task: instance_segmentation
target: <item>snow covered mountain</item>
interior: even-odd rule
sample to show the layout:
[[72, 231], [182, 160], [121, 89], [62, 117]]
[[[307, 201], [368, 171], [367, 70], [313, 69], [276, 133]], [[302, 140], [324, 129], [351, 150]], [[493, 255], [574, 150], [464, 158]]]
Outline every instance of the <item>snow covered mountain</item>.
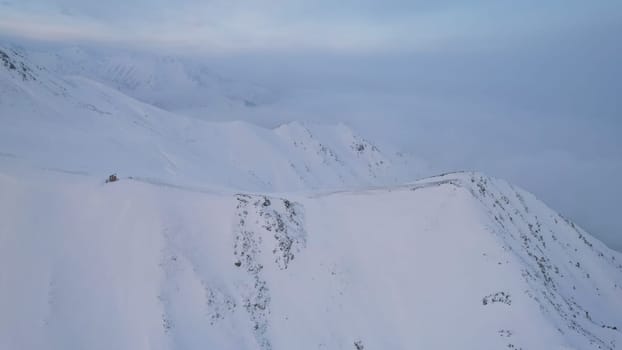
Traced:
[[340, 188], [346, 186], [365, 186], [399, 182], [420, 174], [426, 168], [422, 163], [393, 151], [385, 152], [344, 125], [330, 126], [308, 125], [297, 123], [286, 124], [272, 130], [241, 122], [215, 123], [174, 114], [136, 100], [102, 84], [81, 76], [62, 78], [42, 67], [31, 63], [25, 55], [9, 49], [0, 51], [4, 61], [0, 73], [0, 153], [8, 157], [43, 168], [103, 176], [113, 172], [150, 181], [208, 185], [255, 191], [288, 191], [315, 188]]
[[124, 180], [106, 186], [97, 179], [74, 175], [30, 174], [26, 176], [0, 175], [0, 264], [1, 288], [0, 347], [7, 349], [300, 349], [617, 349], [622, 342], [622, 254], [613, 251], [527, 193], [499, 180], [474, 173], [449, 174], [398, 187], [364, 191], [276, 196], [249, 194], [214, 194]]
[[[426, 172], [424, 164], [373, 144], [344, 125], [327, 126], [290, 123], [271, 130], [240, 122], [217, 123], [181, 116], [140, 101], [91, 77], [61, 75], [31, 60], [32, 54], [0, 47], [0, 321], [0, 349], [354, 349], [618, 349], [622, 341], [622, 254], [614, 251], [528, 193], [505, 182], [477, 173], [452, 173], [412, 182]], [[105, 184], [104, 176], [117, 171], [121, 180]]]

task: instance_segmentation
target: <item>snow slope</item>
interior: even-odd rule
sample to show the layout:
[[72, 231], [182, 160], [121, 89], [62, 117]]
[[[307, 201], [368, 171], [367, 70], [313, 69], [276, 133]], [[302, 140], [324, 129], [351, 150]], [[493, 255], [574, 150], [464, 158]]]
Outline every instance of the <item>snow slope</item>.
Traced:
[[[325, 126], [291, 123], [271, 130], [240, 122], [212, 123], [167, 112], [84, 76], [62, 76], [31, 62], [27, 55], [10, 49], [0, 49], [0, 311], [0, 349], [457, 349], [619, 349], [622, 339], [622, 257], [526, 192], [503, 181], [475, 173], [454, 173], [412, 182], [425, 167], [373, 144], [343, 125]], [[122, 180], [107, 184], [102, 180], [115, 171]]]
[[474, 173], [449, 174], [398, 187], [363, 191], [289, 195], [285, 198], [265, 195], [204, 193], [125, 180], [105, 185], [96, 179], [77, 175], [30, 172], [26, 177], [4, 172], [0, 179], [0, 270], [1, 286], [0, 347], [8, 349], [310, 349], [617, 349], [622, 341], [622, 255], [609, 249], [529, 194], [502, 181]]
[[384, 152], [343, 125], [329, 127], [296, 123], [284, 125], [272, 130], [241, 122], [215, 123], [174, 114], [136, 100], [102, 84], [81, 76], [61, 77], [40, 66], [31, 63], [24, 53], [3, 48], [4, 63], [0, 68], [0, 154], [43, 168], [105, 176], [113, 172], [150, 181], [224, 187], [256, 191], [288, 191], [315, 188], [336, 188], [394, 183], [415, 177], [425, 171], [425, 166], [414, 159], [401, 156], [394, 151]]

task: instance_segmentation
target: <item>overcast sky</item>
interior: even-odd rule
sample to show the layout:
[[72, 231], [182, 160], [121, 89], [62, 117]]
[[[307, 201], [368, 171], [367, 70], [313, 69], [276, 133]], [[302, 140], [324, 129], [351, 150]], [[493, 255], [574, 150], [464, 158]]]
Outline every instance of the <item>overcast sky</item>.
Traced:
[[95, 46], [126, 47], [201, 57], [224, 76], [248, 80], [277, 91], [281, 98], [270, 114], [246, 116], [264, 125], [294, 119], [349, 122], [371, 138], [390, 141], [427, 159], [436, 170], [477, 169], [509, 180], [523, 186], [615, 248], [622, 251], [622, 220], [617, 219], [622, 210], [622, 188], [618, 180], [622, 170], [622, 2], [618, 0], [579, 1], [571, 0], [532, 1], [332, 0], [257, 0], [253, 1], [143, 0], [0, 0], [0, 34], [54, 42], [69, 42]]

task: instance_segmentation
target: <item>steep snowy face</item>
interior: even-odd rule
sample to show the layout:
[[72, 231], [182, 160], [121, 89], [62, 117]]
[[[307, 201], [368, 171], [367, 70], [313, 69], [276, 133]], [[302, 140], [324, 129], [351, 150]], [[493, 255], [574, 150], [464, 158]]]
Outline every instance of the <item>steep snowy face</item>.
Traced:
[[25, 162], [36, 167], [103, 176], [115, 172], [124, 177], [130, 176], [152, 182], [209, 187], [222, 187], [252, 191], [287, 191], [320, 188], [338, 188], [390, 184], [415, 178], [424, 171], [424, 165], [411, 158], [401, 157], [392, 151], [385, 152], [344, 126], [284, 125], [275, 130], [262, 128], [243, 122], [212, 123], [171, 113], [136, 100], [114, 89], [80, 76], [62, 78], [44, 68], [32, 64], [27, 57], [12, 50], [2, 50], [0, 113], [0, 151], [14, 160]]
[[503, 290], [482, 298], [483, 305], [499, 302], [511, 305], [511, 294], [524, 294], [536, 304], [545, 318], [565, 339], [565, 345], [579, 349], [616, 349], [622, 339], [620, 324], [622, 320], [622, 255], [611, 250], [566, 218], [553, 211], [531, 194], [502, 181], [486, 177], [480, 174], [450, 174], [421, 182], [412, 189], [430, 186], [457, 186], [468, 190], [472, 197], [478, 201], [488, 222], [487, 229], [494, 233], [504, 251], [503, 255], [491, 258], [500, 266], [510, 263], [508, 256], [519, 268], [525, 284], [524, 290]]
[[9, 175], [0, 176], [0, 264], [2, 283], [0, 342], [1, 348], [178, 349], [449, 349], [460, 348], [497, 349], [617, 349], [622, 341], [622, 255], [613, 251], [527, 193], [504, 182], [475, 173], [449, 174], [398, 187], [364, 191], [274, 197], [254, 194], [220, 195], [124, 180], [110, 184], [75, 175], [47, 173], [19, 179]]

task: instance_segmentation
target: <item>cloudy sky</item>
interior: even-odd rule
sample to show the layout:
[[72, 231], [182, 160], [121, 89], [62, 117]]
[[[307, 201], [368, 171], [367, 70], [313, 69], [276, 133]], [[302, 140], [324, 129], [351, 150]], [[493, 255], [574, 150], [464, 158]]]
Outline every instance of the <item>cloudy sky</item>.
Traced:
[[0, 0], [0, 33], [5, 37], [34, 39], [38, 41], [148, 50], [200, 57], [225, 76], [251, 81], [276, 91], [282, 96], [270, 115], [250, 115], [246, 118], [265, 124], [294, 119], [348, 122], [370, 137], [392, 142], [427, 159], [436, 170], [477, 169], [509, 180], [523, 186], [615, 248], [622, 250], [622, 221], [617, 218], [622, 209], [622, 187], [617, 179], [622, 172], [622, 4], [619, 0], [578, 1], [574, 0], [527, 1], [335, 0], [262, 0], [248, 1], [226, 0], [108, 0]]

